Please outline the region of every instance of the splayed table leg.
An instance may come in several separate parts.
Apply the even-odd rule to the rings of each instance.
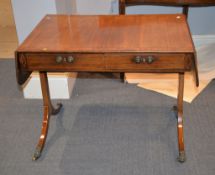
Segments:
[[[32,159],[35,160],[36,160],[40,157],[45,144],[48,132],[50,116],[52,115],[56,115],[60,110],[62,108],[62,104],[58,104],[58,107],[55,109],[52,104],[50,98],[48,82],[47,73],[45,72],[40,72],[40,76],[41,86],[43,98],[43,110],[44,110],[42,126],[41,133],[39,140],[39,141],[36,148]]]

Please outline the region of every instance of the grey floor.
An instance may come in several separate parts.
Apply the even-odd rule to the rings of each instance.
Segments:
[[[69,100],[63,100],[64,107],[60,114],[51,118],[50,129],[45,148],[42,157],[36,162],[31,161],[31,157],[38,139],[40,132],[42,117],[42,100],[24,100],[22,94],[18,89],[15,79],[14,61],[0,60],[0,175],[10,175],[14,174],[19,175],[64,175],[68,174],[77,175],[173,175],[177,174],[186,175],[215,175],[215,82],[214,80],[192,104],[184,103],[185,127],[185,140],[187,157],[187,161],[183,164],[176,162],[177,152],[177,140],[176,119],[171,109],[172,105],[177,101],[169,97],[139,88],[133,85],[123,84],[117,79],[104,76],[95,76],[98,78],[89,78],[91,75],[86,78],[79,78],[76,82],[72,98]]]

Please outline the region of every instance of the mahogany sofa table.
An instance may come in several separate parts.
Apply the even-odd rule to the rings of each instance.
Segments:
[[[46,141],[50,116],[57,114],[63,105],[59,103],[56,110],[51,103],[47,78],[47,72],[122,72],[167,73],[175,73],[179,74],[179,79],[177,107],[174,107],[177,117],[179,155],[178,159],[181,163],[185,161],[185,156],[183,130],[183,103],[184,73],[187,71],[197,70],[195,52],[195,50],[185,15],[180,14],[174,15],[135,15],[85,16],[51,15],[45,16],[42,20],[16,51],[16,64],[17,80],[19,85],[23,85],[33,71],[39,71],[43,98],[44,119],[42,125],[42,131],[33,158],[35,160],[39,158]],[[198,79],[195,84],[198,85]]]

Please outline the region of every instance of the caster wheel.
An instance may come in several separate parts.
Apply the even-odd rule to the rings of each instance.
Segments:
[[[177,160],[181,163],[185,162],[186,160],[185,152],[183,151],[181,152],[179,152],[179,156],[178,156]]]
[[[41,156],[41,153],[42,149],[38,147],[37,147],[34,153],[32,160],[35,161]]]

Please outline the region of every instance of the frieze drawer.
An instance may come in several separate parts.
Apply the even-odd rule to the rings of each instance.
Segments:
[[[97,71],[101,71],[105,69],[105,65],[104,61],[103,54],[40,54],[42,55],[36,54],[26,54],[27,64],[27,68],[30,70],[47,71],[68,71],[92,71],[90,70]]]
[[[105,56],[106,66],[107,64],[107,69],[114,70],[122,70],[130,72],[140,71],[142,72],[159,71],[176,72],[182,70],[190,70],[191,68],[191,59],[190,57],[185,55],[186,54],[158,54],[160,55],[152,54],[106,54]]]

